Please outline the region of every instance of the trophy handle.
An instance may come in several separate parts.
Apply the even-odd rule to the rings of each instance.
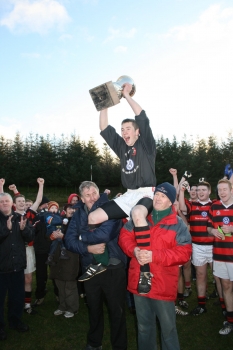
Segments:
[[[128,76],[124,75],[120,77],[119,77],[116,82],[113,82],[114,87],[117,93],[119,99],[121,99],[123,97],[122,90],[123,92],[123,87],[125,83],[128,83],[132,85],[132,89],[130,93],[131,98],[135,93],[136,91],[136,86],[132,78]]]

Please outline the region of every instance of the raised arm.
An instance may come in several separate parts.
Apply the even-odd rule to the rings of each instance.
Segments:
[[[169,171],[173,177],[173,186],[176,188],[176,192],[178,192],[178,185],[179,187],[177,173],[177,169],[171,168],[170,167]]]
[[[102,131],[107,128],[108,124],[108,109],[105,109],[100,111],[99,123],[99,127],[101,131]]]
[[[186,213],[187,211],[187,207],[185,203],[185,199],[184,194],[186,187],[181,184],[180,188],[179,197],[179,203],[180,209],[181,211]]]
[[[132,85],[128,83],[127,82],[124,86],[123,91],[122,90],[123,95],[131,107],[135,114],[135,115],[139,115],[141,113],[142,109],[142,107],[134,100],[132,98],[129,94],[132,89]]]
[[[44,179],[42,178],[38,178],[37,181],[39,186],[38,193],[36,199],[36,200],[31,207],[32,210],[36,212],[42,200],[43,194],[44,183]]]

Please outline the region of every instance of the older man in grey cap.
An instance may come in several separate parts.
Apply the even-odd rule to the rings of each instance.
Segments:
[[[153,210],[146,220],[142,216],[137,222],[129,221],[123,228],[120,233],[119,244],[123,250],[131,259],[129,270],[128,289],[134,295],[138,324],[138,346],[139,350],[156,350],[156,315],[159,320],[161,328],[162,340],[162,349],[171,350],[176,350],[180,349],[176,326],[175,300],[177,293],[179,265],[186,263],[189,259],[191,254],[191,238],[187,227],[182,220],[177,215],[172,205],[175,201],[176,197],[176,192],[175,187],[166,182],[156,187],[153,202]],[[138,290],[139,276],[141,273],[140,268],[149,264],[149,270],[151,287],[149,291],[143,295]]]

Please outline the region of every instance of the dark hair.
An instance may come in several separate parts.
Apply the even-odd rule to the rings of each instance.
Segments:
[[[69,203],[68,203],[64,205],[63,210],[65,211],[69,208],[73,208],[73,205]]]
[[[19,194],[13,197],[13,203],[16,203],[16,199],[19,198],[24,198],[25,200],[25,196],[21,194]]]
[[[206,186],[208,189],[209,190],[211,191],[211,186],[208,182],[204,181],[203,182],[199,182],[197,185],[197,187],[202,186]]]
[[[139,129],[139,127],[135,120],[134,119],[126,118],[128,119],[124,119],[121,124],[122,126],[122,124],[131,122],[135,130]]]

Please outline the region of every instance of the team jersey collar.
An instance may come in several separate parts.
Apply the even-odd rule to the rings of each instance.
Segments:
[[[225,208],[227,208],[233,205],[233,200],[232,203],[227,205],[223,203],[223,201],[221,199],[220,201]]]
[[[208,201],[204,202],[201,202],[198,198],[198,202],[203,205],[205,205],[210,202],[212,203],[211,199],[209,197]]]

